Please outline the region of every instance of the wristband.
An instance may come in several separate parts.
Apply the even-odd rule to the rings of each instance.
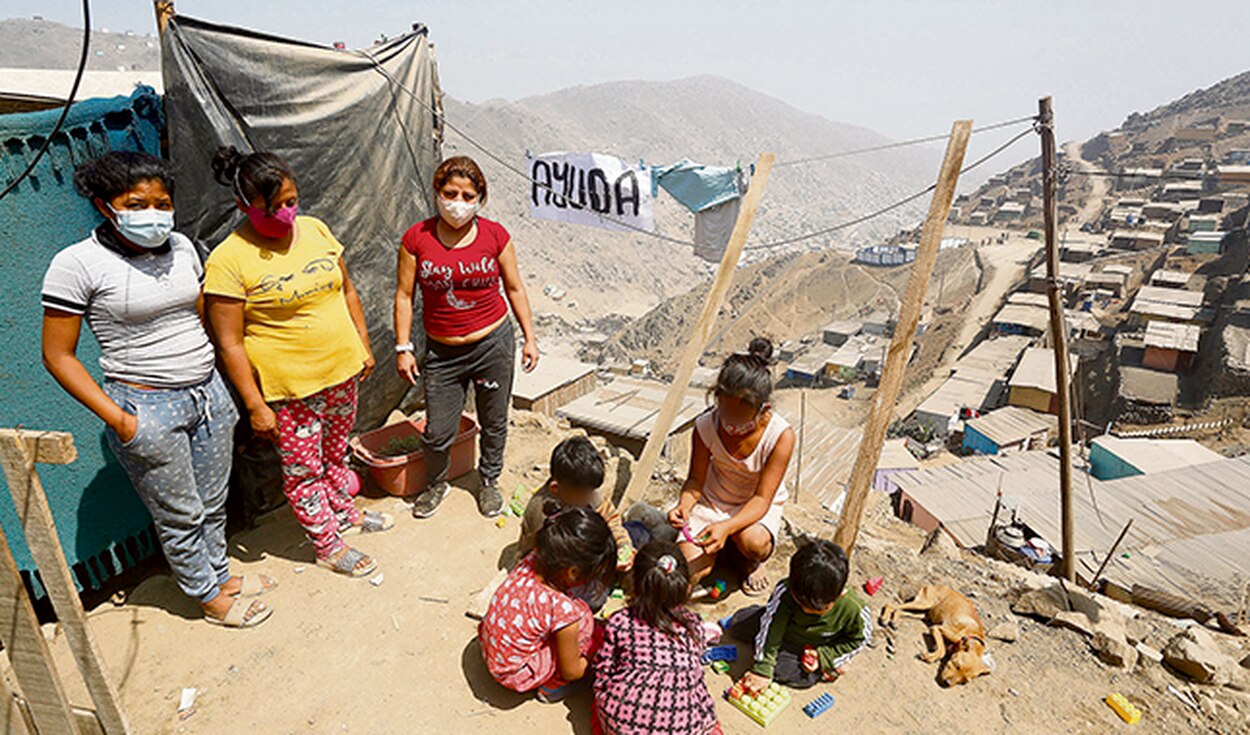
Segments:
[[[410,342],[406,343],[402,343],[395,346],[396,353],[410,353],[414,352],[414,347],[413,343]]]

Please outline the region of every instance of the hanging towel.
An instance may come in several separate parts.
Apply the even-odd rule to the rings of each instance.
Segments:
[[[741,206],[741,198],[736,198],[722,204],[706,209],[695,214],[694,254],[698,257],[711,262],[720,263],[738,217]]]
[[[658,195],[657,183],[692,212],[697,213],[739,197],[738,173],[735,168],[706,166],[684,159],[677,163],[661,167],[652,167],[653,195]]]

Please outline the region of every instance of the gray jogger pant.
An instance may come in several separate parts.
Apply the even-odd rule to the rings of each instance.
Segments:
[[[451,446],[456,436],[469,384],[473,385],[480,432],[479,473],[484,484],[495,481],[502,473],[510,407],[516,345],[511,321],[507,320],[478,342],[451,347],[428,339],[422,372],[426,406],[427,421],[423,441],[427,478],[430,485],[447,481]]]
[[[122,443],[112,429],[107,430],[107,440],[153,519],[161,546],[177,583],[186,594],[202,603],[212,601],[229,577],[225,530],[227,485],[231,466],[234,426],[238,418],[236,406],[216,370],[209,379],[199,385],[176,389],[141,389],[114,381],[105,381],[104,391],[124,410],[137,416],[137,431],[130,441]]]

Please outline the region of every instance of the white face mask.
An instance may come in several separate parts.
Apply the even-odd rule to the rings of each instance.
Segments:
[[[480,209],[480,202],[466,202],[459,200],[448,200],[439,195],[437,204],[440,215],[452,227],[458,229],[468,224]]]
[[[162,210],[153,208],[138,210],[116,210],[109,206],[115,217],[115,224],[118,231],[126,240],[142,248],[155,249],[165,244],[174,228],[174,214],[172,210]]]

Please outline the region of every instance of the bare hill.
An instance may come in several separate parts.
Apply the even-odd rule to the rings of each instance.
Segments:
[[[34,18],[0,20],[0,68],[43,69],[77,69],[82,39],[82,29]],[[156,35],[137,34],[129,30],[121,32],[107,32],[101,29],[93,29],[87,69],[106,71],[119,70],[156,70],[160,68],[160,50]]]

